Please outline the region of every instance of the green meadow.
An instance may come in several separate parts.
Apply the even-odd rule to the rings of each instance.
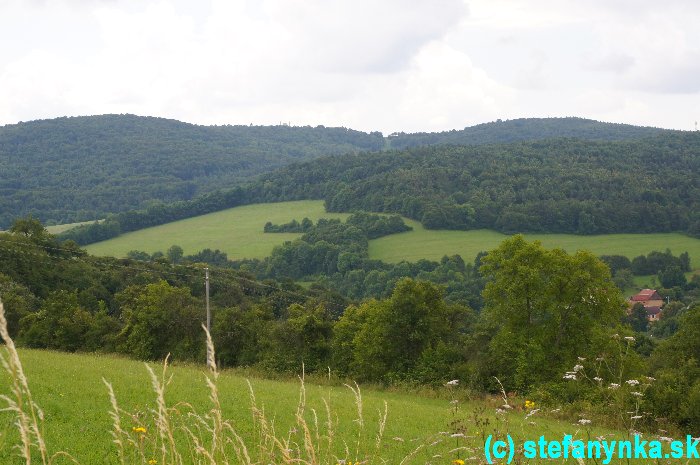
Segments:
[[[255,258],[263,258],[271,253],[273,247],[301,236],[295,233],[284,233],[264,234],[263,229],[265,222],[286,223],[295,218],[299,220],[307,217],[315,222],[320,218],[346,218],[348,214],[336,213],[326,213],[322,201],[294,201],[288,202],[247,205],[124,234],[112,239],[87,246],[88,252],[94,255],[124,257],[130,250],[138,250],[150,253],[158,251],[164,252],[172,245],[176,244],[183,248],[185,254],[193,254],[205,248],[218,249],[227,253],[230,259]]]
[[[306,410],[304,416],[315,434],[314,411],[318,416],[320,441],[324,441],[328,416],[324,400],[329,404],[337,459],[353,460],[370,455],[376,444],[380,414],[386,401],[388,415],[378,455],[384,459],[375,462],[397,464],[415,450],[415,454],[406,464],[451,464],[458,454],[462,458],[473,456],[483,461],[482,443],[484,435],[509,432],[517,442],[542,436],[561,439],[565,433],[580,437],[610,434],[609,430],[594,427],[589,431],[571,422],[542,417],[549,408],[526,418],[522,399],[509,399],[513,409],[498,416],[495,409],[504,403],[500,398],[459,402],[455,411],[447,387],[422,395],[367,389],[361,391],[363,429],[358,453],[357,439],[359,431],[358,410],[354,394],[340,383],[315,384],[308,380],[305,385]],[[98,464],[117,463],[116,449],[111,434],[110,402],[103,378],[112,384],[123,415],[121,428],[143,443],[149,457],[149,440],[155,435],[154,414],[156,396],[144,363],[107,355],[72,354],[23,349],[20,353],[33,398],[44,412],[44,436],[50,453],[66,450],[81,464]],[[187,423],[194,412],[204,414],[212,411],[204,366],[178,365],[169,368],[171,379],[166,389],[165,398],[168,407],[172,407],[173,417]],[[300,382],[293,380],[269,380],[249,378],[259,408],[264,409],[266,418],[274,424],[276,435],[281,438],[293,436],[290,430],[300,427],[295,421],[300,395]],[[239,373],[224,371],[217,380],[222,416],[230,421],[254,454],[256,446],[256,434],[253,427],[250,393],[246,378]],[[11,412],[0,412],[0,464],[24,463],[13,446],[18,440]],[[5,373],[0,378],[0,393],[9,394],[9,378]],[[145,428],[144,439],[132,429],[140,427]],[[455,389],[455,397],[465,398],[466,391]],[[450,436],[458,428],[465,438]],[[473,450],[450,451],[467,446],[467,440]],[[161,369],[160,365],[150,364],[158,375]],[[73,463],[66,459],[60,459],[53,463]],[[186,449],[187,440],[179,444]],[[335,458],[326,463],[338,463]]]
[[[46,230],[52,234],[58,234],[78,226],[90,224],[94,223],[94,221],[86,221],[82,222],[63,224],[46,226]]]
[[[150,253],[160,250],[164,252],[173,244],[181,245],[187,255],[205,248],[219,249],[227,253],[230,259],[251,258],[262,258],[268,255],[274,246],[301,236],[293,233],[262,233],[265,222],[282,223],[307,217],[315,221],[321,218],[347,218],[347,214],[325,212],[322,201],[296,201],[242,206],[125,234],[116,238],[87,246],[87,251],[94,255],[124,256],[131,250],[140,250]],[[415,261],[422,259],[438,260],[445,255],[459,254],[469,260],[479,252],[495,248],[507,235],[488,230],[463,231],[427,230],[417,221],[404,219],[414,230],[370,241],[369,249],[370,257],[388,262]],[[582,236],[566,234],[526,234],[527,240],[539,240],[548,248],[560,247],[571,253],[581,249],[589,250],[598,255],[617,254],[633,257],[656,250],[663,251],[668,248],[677,255],[685,251],[689,252],[694,270],[700,267],[700,240],[676,233],[654,234],[616,234],[593,236]]]
[[[392,235],[370,241],[370,257],[388,262],[397,262],[402,260],[415,261],[421,259],[439,260],[444,255],[459,254],[464,258],[473,257],[481,251],[487,251],[497,246],[508,236],[501,233],[489,230],[459,231],[437,230],[427,230],[418,222],[406,219],[406,223],[413,227],[412,231]],[[686,251],[690,254],[693,269],[700,268],[700,240],[677,233],[659,233],[655,234],[614,234],[590,236],[583,236],[567,234],[525,234],[526,240],[539,240],[547,248],[561,248],[570,253],[580,250],[588,250],[597,255],[624,255],[630,258],[656,250],[663,251],[668,248],[676,255]]]

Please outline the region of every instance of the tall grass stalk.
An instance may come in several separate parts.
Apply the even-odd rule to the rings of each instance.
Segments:
[[[15,423],[20,439],[20,443],[17,447],[26,465],[37,463],[44,465],[51,465],[58,457],[64,457],[74,463],[78,463],[71,455],[64,452],[58,452],[50,456],[44,439],[43,430],[44,415],[42,411],[34,401],[15,344],[9,333],[3,304],[0,299],[0,337],[4,343],[4,352],[0,355],[0,359],[4,368],[10,377],[11,387],[11,395],[0,395],[0,400],[4,401],[6,405],[1,411],[14,413],[16,417]]]

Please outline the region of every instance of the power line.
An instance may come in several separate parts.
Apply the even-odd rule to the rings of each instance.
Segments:
[[[158,275],[171,276],[182,278],[193,278],[201,276],[202,270],[208,268],[205,266],[198,266],[193,264],[185,265],[174,265],[175,269],[171,270],[165,270],[153,267],[141,266],[136,266],[132,263],[122,263],[123,260],[134,260],[132,259],[121,259],[113,257],[103,257],[84,255],[80,252],[76,253],[76,249],[70,249],[4,239],[0,239],[0,243],[6,243],[25,248],[40,249],[65,253],[70,255],[69,257],[35,253],[31,251],[7,247],[3,249],[28,257],[65,261],[79,261],[88,265],[122,271],[127,270],[141,271]],[[286,300],[284,302],[300,304],[316,296],[296,292],[277,286],[267,284],[235,274],[237,270],[221,268],[226,271],[225,277],[238,281],[241,288],[246,294],[261,295],[260,288],[268,289],[276,293],[280,293],[297,298]],[[344,310],[345,306],[332,301],[324,301],[325,306],[339,310]],[[216,279],[221,285],[225,286],[223,280]],[[279,299],[279,295],[274,296]]]

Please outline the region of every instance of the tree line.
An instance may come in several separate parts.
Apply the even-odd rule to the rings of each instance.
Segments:
[[[665,252],[653,251],[646,255],[639,255],[631,260],[625,256],[615,255],[604,255],[600,257],[609,267],[615,280],[622,289],[634,286],[633,276],[640,276],[657,275],[659,283],[665,288],[683,287],[688,283],[685,273],[692,271],[688,252],[683,252],[676,258],[668,248]]]

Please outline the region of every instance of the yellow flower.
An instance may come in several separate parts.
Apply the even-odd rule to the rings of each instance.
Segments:
[[[526,400],[525,403],[525,408],[528,409],[532,409],[535,407],[535,403],[534,401]]]
[[[149,465],[155,465],[157,464],[157,460],[152,458],[148,462]]]
[[[147,431],[145,427],[140,426],[138,427],[133,427],[132,430],[133,432],[138,433],[145,434],[146,432]]]
[[[452,464],[455,465],[463,465],[465,464],[464,460],[460,459],[456,459],[452,461]]]

